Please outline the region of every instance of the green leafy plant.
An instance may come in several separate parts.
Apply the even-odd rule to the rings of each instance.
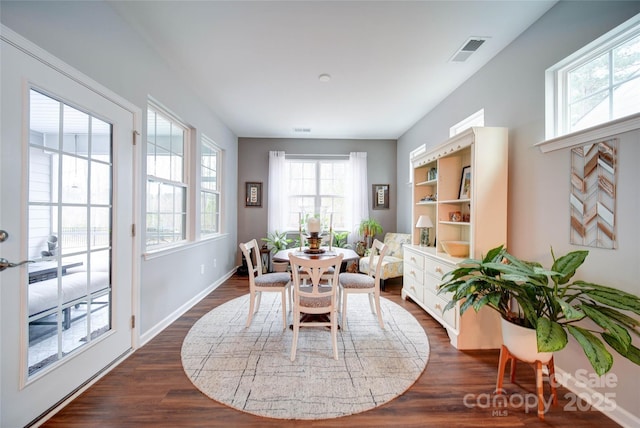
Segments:
[[[383,229],[380,223],[376,219],[370,218],[368,219],[364,219],[360,222],[358,230],[359,235],[363,236],[363,239],[366,244],[367,249],[371,244],[372,239],[377,235],[383,233]]]
[[[346,248],[348,245],[347,239],[348,239],[349,232],[348,231],[344,231],[342,232],[334,232],[333,237],[333,241],[332,245],[336,247],[342,248]]]
[[[268,247],[273,252],[277,252],[286,249],[291,242],[293,242],[292,239],[287,238],[287,233],[285,232],[280,233],[276,230],[273,232],[268,233],[266,238],[261,238],[261,240],[267,243]]]
[[[463,261],[458,268],[445,275],[439,293],[452,293],[453,297],[444,310],[451,309],[461,300],[460,314],[472,307],[477,311],[485,305],[495,310],[506,320],[536,330],[538,352],[554,352],[564,349],[569,341],[567,333],[575,338],[584,351],[596,373],[601,375],[609,371],[613,363],[613,357],[604,345],[603,340],[620,355],[640,366],[640,349],[632,345],[631,333],[640,336],[640,320],[627,315],[624,310],[640,316],[640,297],[614,288],[578,280],[570,282],[576,271],[585,261],[589,251],[574,251],[558,258],[551,252],[554,262],[550,269],[545,269],[540,263],[521,260],[508,253],[504,247],[500,246],[489,251],[482,260],[470,259]],[[577,323],[589,319],[591,323]]]

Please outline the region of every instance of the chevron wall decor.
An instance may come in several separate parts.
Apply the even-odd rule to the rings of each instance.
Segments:
[[[610,249],[615,249],[617,245],[615,216],[616,200],[616,175],[618,139],[611,139],[574,148],[571,151],[571,186],[570,205],[571,217],[570,222],[571,244]]]

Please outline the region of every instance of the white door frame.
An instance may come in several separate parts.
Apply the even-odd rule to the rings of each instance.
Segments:
[[[47,66],[52,70],[79,84],[132,114],[134,134],[131,139],[139,140],[140,131],[142,126],[142,110],[136,106],[49,53],[3,25],[0,25],[0,40],[16,48],[36,60]],[[89,379],[80,387],[53,407],[45,411],[45,413],[37,423],[43,422],[79,395],[126,358],[134,350],[138,348],[140,340],[139,321],[131,330],[131,351],[123,355],[116,361]],[[132,240],[131,291],[132,314],[136,317],[139,313],[140,261],[140,234],[136,233]],[[140,151],[140,145],[136,144],[132,149],[133,159],[133,188],[131,204],[134,224],[140,224],[140,184],[139,173],[141,164]],[[2,388],[0,392],[0,416],[4,413],[3,409]],[[26,185],[21,186],[17,183],[13,183],[13,188],[25,191]],[[6,383],[5,375],[0,371],[0,385]],[[12,233],[21,235],[26,231],[20,230]],[[0,367],[2,367],[2,353],[0,353]],[[20,211],[23,216],[25,207],[21,207]],[[10,262],[18,262],[11,257]],[[24,379],[19,383],[24,386]],[[0,276],[0,288],[2,285],[2,280]],[[0,254],[2,254],[2,247],[0,247]]]

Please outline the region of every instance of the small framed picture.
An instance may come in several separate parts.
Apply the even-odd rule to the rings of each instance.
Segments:
[[[371,187],[373,187],[373,209],[389,209],[389,191],[390,185],[386,184],[375,184]]]
[[[262,182],[246,182],[246,188],[245,207],[262,207]]]
[[[459,194],[459,199],[469,199],[471,196],[471,187],[472,181],[471,183],[472,178],[471,173],[471,166],[465,166],[462,171],[462,173]]]

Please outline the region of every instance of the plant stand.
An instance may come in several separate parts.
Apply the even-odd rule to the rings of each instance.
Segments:
[[[536,387],[538,406],[537,414],[540,419],[544,419],[544,399],[542,371],[543,365],[547,367],[549,376],[549,380],[553,405],[557,405],[557,393],[555,385],[555,377],[554,362],[553,355],[548,362],[544,363],[540,361],[536,361],[533,363],[528,363],[535,365],[536,379]],[[511,353],[505,345],[502,345],[500,356],[497,381],[496,386],[496,394],[500,395],[504,392],[502,387],[503,383],[504,372],[506,368],[507,362],[511,361],[510,372],[510,381],[514,384],[517,358]]]
[[[263,268],[263,273],[267,273],[272,272],[271,263],[271,250],[264,247],[263,246],[260,250],[261,261]]]

